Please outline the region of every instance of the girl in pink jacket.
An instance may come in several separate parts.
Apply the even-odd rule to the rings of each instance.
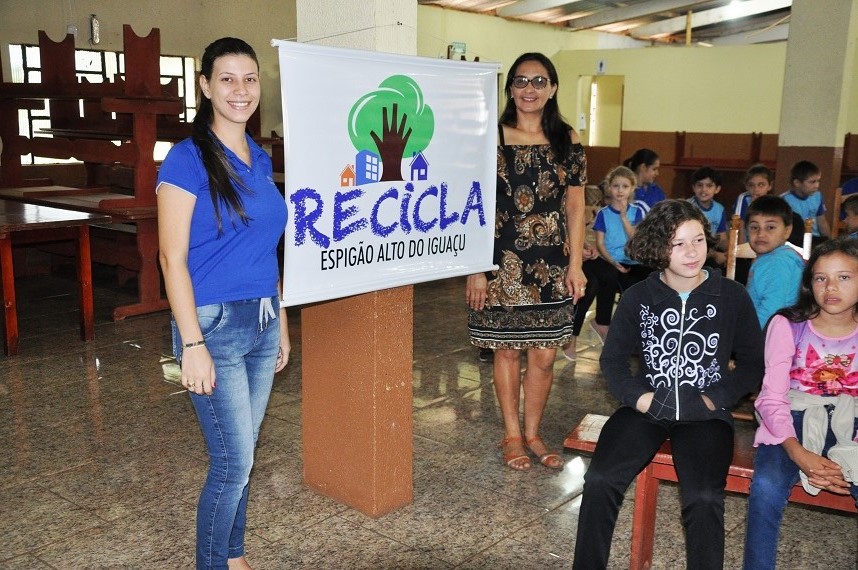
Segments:
[[[821,491],[852,495],[858,505],[858,419],[858,360],[858,240],[846,238],[826,241],[814,250],[804,271],[797,304],[777,312],[768,325],[765,349],[766,370],[761,392],[755,403],[760,424],[753,443],[757,448],[748,507],[744,569],[775,569],[779,530],[791,488],[800,480],[808,493],[816,495]]]

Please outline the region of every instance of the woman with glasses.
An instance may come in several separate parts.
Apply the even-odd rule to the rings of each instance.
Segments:
[[[505,88],[508,101],[499,121],[497,200],[494,258],[499,270],[468,276],[466,291],[471,342],[479,347],[494,349],[493,380],[504,423],[504,436],[501,443],[504,464],[515,470],[526,471],[532,466],[528,451],[546,468],[561,469],[564,463],[559,454],[550,450],[539,436],[540,423],[553,380],[553,366],[557,348],[572,340],[575,302],[585,294],[586,279],[582,271],[586,169],[585,153],[577,134],[561,117],[557,103],[558,77],[554,65],[541,53],[524,53],[511,65]],[[525,392],[523,428],[519,416],[521,386]],[[521,378],[521,353],[526,352],[526,370]]]
[[[172,314],[174,353],[181,366],[181,381],[189,392],[209,454],[209,473],[198,502],[196,528],[196,568],[249,569],[244,550],[249,475],[253,463],[254,448],[273,383],[274,373],[285,367],[290,351],[285,309],[279,309],[279,270],[276,249],[286,223],[286,205],[273,181],[271,160],[246,131],[247,122],[258,106],[260,94],[258,61],[252,47],[238,38],[221,38],[207,47],[202,58],[199,85],[202,94],[191,137],[173,146],[160,168],[157,190],[161,265]]]

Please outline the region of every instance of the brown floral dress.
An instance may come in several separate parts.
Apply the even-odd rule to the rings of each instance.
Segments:
[[[486,274],[488,280],[486,307],[480,311],[469,310],[468,326],[472,344],[485,348],[516,349],[558,347],[571,341],[575,307],[564,283],[568,261],[565,203],[567,186],[583,186],[586,182],[586,159],[582,144],[574,143],[563,161],[557,162],[550,145],[505,145],[501,128],[501,142],[497,152],[497,186],[494,261],[500,269]]]

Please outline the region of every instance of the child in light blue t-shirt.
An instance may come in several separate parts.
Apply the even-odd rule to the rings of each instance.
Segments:
[[[858,195],[851,195],[843,201],[841,208],[842,216],[846,227],[846,231],[849,238],[858,239]]]
[[[618,282],[622,291],[645,277],[650,272],[625,254],[625,245],[634,233],[634,228],[644,217],[643,209],[630,201],[635,184],[635,174],[623,165],[612,170],[606,178],[605,201],[607,205],[597,213],[593,228],[596,238],[596,247],[603,262],[610,264],[617,271]]]
[[[692,188],[694,195],[687,200],[698,208],[710,222],[711,234],[717,241],[715,247],[709,251],[709,257],[715,265],[722,266],[726,265],[727,231],[725,207],[713,198],[721,191],[722,177],[719,172],[708,166],[704,166],[695,171],[692,176]]]
[[[751,267],[747,289],[756,310],[760,325],[764,328],[774,312],[793,304],[797,301],[804,261],[799,252],[787,243],[792,227],[792,211],[784,199],[776,196],[767,195],[756,199],[749,205],[747,213],[750,248],[758,255]]]
[[[791,183],[791,188],[781,195],[787,202],[795,213],[799,215],[802,220],[813,219],[813,237],[818,238],[827,238],[831,236],[829,225],[825,217],[826,209],[819,190],[821,177],[819,167],[809,161],[799,161],[792,167],[790,175]],[[816,245],[821,240],[814,240]]]

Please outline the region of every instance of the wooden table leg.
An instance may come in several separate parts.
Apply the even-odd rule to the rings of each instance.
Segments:
[[[659,481],[654,476],[652,462],[638,475],[636,482],[635,501],[633,516],[632,538],[629,569],[634,570],[650,569],[653,550]]]
[[[19,337],[17,316],[12,251],[11,234],[0,234],[0,267],[2,292],[4,311],[4,351],[7,356],[13,356],[18,354],[19,346]]]
[[[94,339],[94,313],[91,256],[89,226],[82,224],[79,228],[77,255],[77,270],[79,286],[79,299],[81,315],[81,337],[85,342]]]
[[[157,219],[135,221],[137,232],[136,236],[138,253],[140,257],[140,269],[138,275],[138,303],[116,307],[113,312],[113,320],[121,320],[127,317],[145,314],[167,309],[169,305],[167,299],[161,295],[161,280],[158,262],[158,248]]]

